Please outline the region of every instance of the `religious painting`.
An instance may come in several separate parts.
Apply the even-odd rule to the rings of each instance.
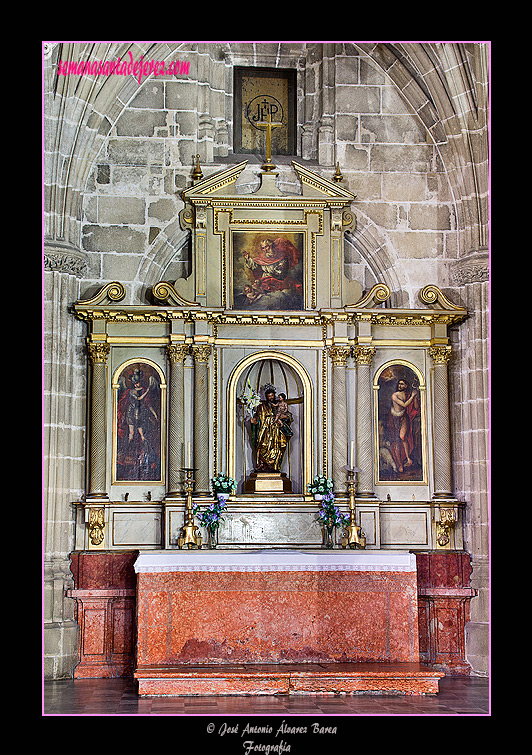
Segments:
[[[154,482],[162,483],[164,467],[163,458],[163,428],[165,387],[164,378],[159,367],[149,360],[129,360],[117,370],[113,383],[114,399],[114,437],[113,482]]]
[[[247,232],[233,232],[233,255],[232,278],[233,308],[245,310],[302,310],[304,306],[304,259],[305,233]]]
[[[295,106],[296,70],[283,69],[240,67],[235,69],[234,84],[234,152],[248,154],[265,154],[265,131],[260,129],[260,124],[264,124],[269,114],[272,124],[276,124],[271,133],[271,147],[273,155],[295,155]]]
[[[377,482],[412,483],[425,483],[424,434],[424,421],[422,376],[408,364],[401,362],[395,362],[385,366],[376,377],[377,399],[378,452],[377,457]]]

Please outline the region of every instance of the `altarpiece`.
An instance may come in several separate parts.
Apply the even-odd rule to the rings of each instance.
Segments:
[[[200,175],[182,195],[181,227],[191,233],[189,277],[156,283],[146,303],[123,305],[125,290],[120,281],[107,284],[94,297],[74,303],[74,314],[88,324],[89,398],[90,409],[87,492],[77,507],[76,548],[80,550],[177,549],[188,500],[202,506],[213,500],[211,480],[224,473],[236,481],[218,541],[225,548],[317,548],[324,539],[308,485],[318,473],[332,479],[339,508],[348,511],[349,497],[346,469],[357,468],[356,520],[365,533],[367,549],[461,549],[461,504],[452,494],[448,367],[451,350],[449,329],[468,315],[429,283],[419,293],[419,309],[391,309],[389,288],[382,282],[368,291],[344,274],[344,233],[356,227],[356,197],[342,185],[340,173],[331,181],[296,162],[291,163],[301,191],[290,194],[277,188],[275,166],[268,162],[261,168],[259,189],[249,194],[237,193],[236,182],[248,163],[244,160],[205,177]],[[183,469],[194,469],[194,485],[188,490]]]

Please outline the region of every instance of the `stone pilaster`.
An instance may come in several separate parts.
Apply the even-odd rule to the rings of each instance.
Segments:
[[[429,349],[429,354],[433,361],[434,365],[433,433],[434,441],[434,486],[433,499],[452,498],[451,469],[450,416],[449,409],[448,361],[451,355],[451,346],[436,346]]]
[[[83,368],[81,343],[83,325],[70,315],[67,307],[79,296],[79,280],[86,268],[86,256],[79,250],[65,243],[46,241],[44,251],[44,351],[43,426],[46,450],[43,466],[43,501],[44,511],[43,534],[43,561],[44,679],[69,678],[78,659],[78,628],[74,618],[74,601],[65,597],[65,591],[73,586],[69,562],[74,540],[74,516],[72,502],[78,500],[84,485],[84,464],[85,390],[80,375]]]
[[[107,360],[110,350],[109,343],[89,343],[88,348],[89,355],[92,365],[91,388],[91,427],[89,465],[89,489],[88,498],[107,499],[107,457],[106,402],[106,390]]]
[[[170,368],[169,391],[169,422],[167,455],[168,459],[168,474],[167,497],[181,496],[182,477],[181,468],[183,464],[184,422],[184,362],[190,348],[183,344],[172,344],[167,347],[167,352]]]
[[[329,348],[329,355],[332,361],[332,384],[331,388],[332,402],[332,476],[335,488],[335,492],[341,495],[345,494],[346,478],[346,473],[344,468],[347,464],[348,458],[347,398],[346,381],[346,368],[350,350],[348,346],[336,345]]]
[[[371,366],[375,351],[375,347],[365,346],[357,346],[354,351],[354,355],[357,368],[356,434],[356,465],[359,469],[357,498],[374,498],[375,494],[373,490],[374,472],[372,422],[372,399]]]
[[[195,479],[194,494],[208,495],[210,491],[209,458],[210,436],[212,425],[209,409],[209,364],[211,352],[211,346],[206,344],[193,346],[194,368],[194,454]]]

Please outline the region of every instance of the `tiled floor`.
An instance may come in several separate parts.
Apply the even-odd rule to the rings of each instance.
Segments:
[[[304,695],[202,697],[160,697],[142,698],[137,695],[135,679],[129,678],[48,681],[43,684],[43,714],[47,716],[56,715],[84,716],[97,715],[159,715],[204,717],[197,723],[201,727],[208,726],[208,717],[213,717],[217,730],[223,723],[223,717],[248,716],[315,716],[319,717],[369,715],[467,715],[472,716],[489,715],[489,679],[477,677],[444,677],[440,682],[438,695],[429,696],[375,695]]]

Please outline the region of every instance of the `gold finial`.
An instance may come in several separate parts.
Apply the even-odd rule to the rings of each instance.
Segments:
[[[203,179],[203,174],[201,169],[200,166],[199,158],[200,158],[199,154],[195,155],[196,161],[195,166],[192,174],[192,178],[194,181]]]
[[[343,180],[343,175],[340,170],[339,162],[337,162],[336,169],[336,171],[333,177],[334,182],[339,182]]]
[[[256,122],[255,126],[262,130],[266,130],[266,159],[261,167],[262,171],[267,172],[273,171],[276,167],[271,160],[271,132],[273,128],[280,127],[284,124],[271,121],[271,114],[268,113],[266,122]]]

